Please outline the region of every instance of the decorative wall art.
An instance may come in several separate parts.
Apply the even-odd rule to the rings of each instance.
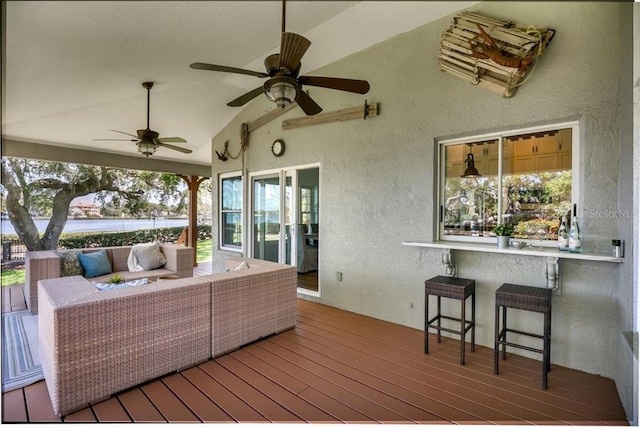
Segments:
[[[539,29],[533,26],[523,26],[513,22],[501,21],[470,12],[462,12],[454,17],[453,21],[442,36],[439,60],[441,70],[476,85],[486,88],[508,98],[514,95],[518,87],[524,83],[534,71],[539,59],[555,34],[555,29]]]

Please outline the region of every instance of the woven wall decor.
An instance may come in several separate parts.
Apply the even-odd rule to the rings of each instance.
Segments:
[[[512,97],[518,88],[534,70],[538,60],[556,32],[551,29],[539,29],[532,26],[525,27],[512,22],[502,21],[486,17],[470,12],[462,12],[455,16],[452,23],[445,31],[442,36],[439,58],[440,69],[457,77],[493,91],[505,97]]]

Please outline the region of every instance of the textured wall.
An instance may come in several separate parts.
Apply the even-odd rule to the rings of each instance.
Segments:
[[[440,263],[440,250],[402,247],[402,240],[431,240],[434,235],[434,139],[579,119],[581,160],[579,170],[582,191],[580,205],[587,250],[610,252],[611,239],[619,236],[618,222],[586,213],[597,211],[618,211],[620,145],[618,100],[620,69],[619,7],[613,3],[489,2],[475,5],[473,9],[491,17],[557,29],[557,33],[532,76],[510,100],[438,71],[437,59],[440,36],[451,20],[451,16],[400,35],[312,73],[317,75],[367,78],[372,88],[368,95],[362,96],[308,87],[313,97],[327,112],[363,103],[364,98],[380,104],[380,116],[361,121],[354,121],[283,131],[277,120],[251,134],[245,165],[250,172],[313,162],[321,163],[321,302],[416,328],[423,329],[423,283],[426,278],[445,272]],[[554,297],[552,362],[619,380],[620,370],[614,367],[616,343],[620,336],[618,311],[629,310],[629,302],[616,297],[620,265],[610,263],[560,260],[562,295]],[[477,342],[492,347],[494,292],[504,281],[540,286],[544,284],[544,258],[462,252],[457,254],[458,275],[477,279]],[[214,148],[220,150],[227,139],[236,151],[240,122],[253,120],[274,107],[262,98],[249,104],[229,127],[214,138]],[[276,158],[270,155],[271,141],[282,137],[288,145],[284,157]],[[542,324],[538,314],[511,316],[515,326]],[[214,162],[213,173],[240,169],[240,162]],[[216,263],[230,254],[216,251]],[[294,110],[283,118],[298,117],[302,112]],[[336,282],[335,271],[343,272],[343,282]]]

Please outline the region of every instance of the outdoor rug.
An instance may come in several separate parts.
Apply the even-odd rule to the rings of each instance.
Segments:
[[[39,356],[38,337],[38,315],[31,315],[27,310],[2,314],[2,392],[10,391],[44,379]]]

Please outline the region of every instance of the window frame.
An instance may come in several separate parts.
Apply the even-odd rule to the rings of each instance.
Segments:
[[[435,220],[434,235],[437,237],[433,240],[486,243],[495,243],[495,237],[460,236],[444,234],[444,191],[446,170],[445,147],[454,145],[471,143],[479,141],[494,139],[498,139],[498,186],[499,190],[498,199],[498,212],[502,212],[503,140],[511,136],[570,128],[572,133],[571,169],[572,173],[571,182],[571,195],[572,217],[582,212],[577,208],[581,204],[579,187],[581,173],[580,168],[580,126],[578,121],[571,121],[567,122],[555,122],[551,124],[527,127],[473,135],[463,137],[436,139],[437,149],[437,178]],[[557,241],[543,241],[544,246],[552,247],[557,245]],[[498,222],[502,223],[502,217],[498,214]]]
[[[230,251],[234,252],[243,253],[244,247],[244,232],[245,228],[244,219],[244,178],[241,171],[233,171],[235,172],[230,172],[219,174],[218,184],[219,192],[218,202],[219,207],[218,224],[219,235],[218,242],[218,246],[220,250]],[[240,184],[242,200],[240,209],[223,209],[224,203],[223,197],[224,193],[224,179],[240,178],[241,186]],[[240,223],[242,228],[240,240],[240,246],[226,244],[224,240],[224,225],[223,216],[228,213],[238,213],[240,217]]]

